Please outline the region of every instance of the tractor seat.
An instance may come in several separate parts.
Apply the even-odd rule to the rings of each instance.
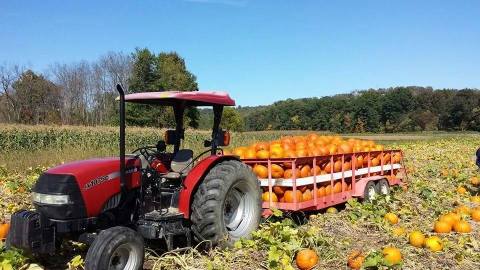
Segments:
[[[168,173],[164,176],[167,178],[178,178],[182,175],[186,174],[192,169],[193,165],[192,160],[193,162],[193,151],[189,149],[182,149],[177,152],[173,158],[170,165],[172,171]]]

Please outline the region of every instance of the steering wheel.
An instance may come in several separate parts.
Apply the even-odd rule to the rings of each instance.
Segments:
[[[143,156],[148,163],[151,164],[155,157],[156,158],[160,153],[159,151],[158,153],[156,146],[148,146],[144,147],[141,147],[133,151],[133,153],[138,153]]]

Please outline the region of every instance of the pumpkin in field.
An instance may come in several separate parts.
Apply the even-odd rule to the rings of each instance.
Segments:
[[[457,189],[457,193],[461,194],[465,194],[467,191],[465,187],[461,186],[460,185]]]
[[[273,202],[278,202],[278,198],[276,194],[272,192],[271,194],[269,191],[267,191],[262,194],[262,200],[266,202],[269,202],[271,197],[272,201]]]
[[[260,178],[268,178],[268,168],[266,166],[257,164],[253,168],[253,172]]]
[[[466,221],[461,220],[457,222],[456,222],[453,227],[455,231],[455,232],[462,233],[470,233],[472,230],[471,225]]]
[[[332,214],[338,213],[338,210],[334,207],[329,207],[326,211],[327,213]]]
[[[9,223],[3,223],[5,224],[0,224],[0,239],[4,239],[6,238],[9,231],[10,225]]]
[[[384,219],[388,221],[389,223],[393,225],[398,223],[399,219],[397,215],[393,213],[387,213],[386,215],[385,213]]]
[[[445,222],[449,224],[452,228],[456,222],[460,220],[460,216],[454,213],[447,213],[449,214],[442,215],[439,219],[439,221]]]
[[[296,256],[296,264],[299,269],[304,270],[311,269],[318,264],[318,256],[315,251],[314,251],[310,249],[303,249],[298,252]]]
[[[395,265],[400,263],[402,259],[402,257],[401,253],[399,249],[394,247],[385,247],[382,252],[384,257],[384,259],[387,263],[391,265]]]
[[[474,186],[479,186],[480,184],[480,179],[477,177],[471,177],[470,179],[470,183]]]
[[[425,241],[425,237],[422,232],[418,231],[414,231],[410,233],[409,238],[409,242],[412,246],[417,247],[421,247],[423,246]]]
[[[480,208],[476,208],[471,211],[471,216],[472,220],[477,221],[475,222],[480,222]]]
[[[461,205],[456,208],[455,207],[455,212],[460,215],[469,215],[471,210],[468,206],[464,205]]]
[[[348,261],[347,265],[352,269],[354,269],[356,270],[361,268],[363,263],[365,259],[365,256],[359,251],[355,250],[353,251],[352,251],[348,257]]]
[[[405,228],[401,227],[395,227],[392,231],[393,235],[397,236],[398,237],[403,236],[407,233],[406,232]]]
[[[425,241],[425,246],[429,249],[434,252],[441,251],[443,248],[443,244],[440,238],[436,236],[430,236],[432,237],[428,237]]]
[[[480,196],[476,195],[478,196],[474,196],[470,197],[470,201],[476,204],[480,204]]]
[[[302,202],[303,196],[302,192],[299,190],[298,189],[294,195],[294,192],[291,190],[286,190],[284,194],[284,199],[286,203],[293,203],[294,201],[294,199],[295,197],[297,202]]]
[[[434,231],[437,233],[450,233],[452,229],[452,225],[446,221],[442,221],[438,220],[440,221],[436,221],[434,225]]]

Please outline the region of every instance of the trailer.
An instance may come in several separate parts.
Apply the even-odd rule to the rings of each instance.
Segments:
[[[284,191],[291,190],[295,195],[299,189],[302,193],[307,189],[311,190],[311,200],[299,200],[297,196],[293,196],[293,202],[275,201],[272,196],[268,196],[268,200],[262,202],[263,213],[264,217],[271,215],[273,209],[288,211],[302,211],[319,210],[344,203],[352,198],[358,198],[363,200],[372,201],[379,194],[388,195],[391,187],[401,185],[406,177],[406,172],[403,162],[403,151],[395,150],[374,151],[306,157],[294,158],[250,159],[241,159],[244,163],[252,167],[259,164],[266,166],[268,170],[268,178],[259,178],[260,185],[264,191],[270,194],[277,194],[274,189],[279,187]],[[291,178],[272,178],[272,169],[274,164],[289,167],[293,172]],[[307,177],[297,177],[296,171],[307,164],[313,168],[328,168],[329,172],[312,170],[312,175]],[[341,162],[341,170],[335,170],[334,166],[327,165]],[[322,187],[328,189],[329,185],[331,192],[321,192]],[[380,161],[378,165],[371,162],[374,158]],[[340,186],[341,190],[334,190],[335,185]]]

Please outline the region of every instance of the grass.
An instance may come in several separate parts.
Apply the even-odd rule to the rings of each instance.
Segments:
[[[408,232],[419,230],[428,235],[436,235],[432,231],[433,222],[442,214],[451,211],[460,204],[474,207],[469,198],[480,193],[479,188],[471,185],[468,179],[479,174],[472,157],[480,144],[480,135],[476,133],[460,133],[431,132],[425,133],[381,134],[347,134],[343,136],[376,140],[384,143],[390,148],[399,148],[405,151],[408,174],[408,190],[397,189],[388,197],[381,198],[374,204],[363,204],[354,200],[340,207],[341,211],[336,214],[326,214],[322,212],[303,213],[294,217],[301,222],[295,223],[288,217],[274,218],[263,224],[250,240],[239,241],[235,248],[205,250],[191,249],[184,252],[171,252],[157,255],[158,250],[147,250],[145,268],[153,269],[295,269],[294,262],[295,252],[302,248],[312,248],[321,256],[317,269],[346,269],[347,256],[354,250],[359,250],[379,267],[385,267],[381,261],[376,261],[384,246],[394,246],[400,249],[404,258],[401,266],[395,268],[412,269],[478,269],[480,262],[480,223],[463,216],[473,227],[472,233],[464,234],[454,233],[439,235],[444,245],[443,252],[432,252],[425,248],[416,248],[408,244],[407,235],[395,236],[392,232],[395,227],[403,227]],[[29,189],[44,168],[64,162],[98,156],[117,155],[116,129],[111,127],[82,128],[78,127],[58,127],[0,126],[0,136],[6,134],[5,130],[13,134],[12,130],[20,130],[22,140],[33,139],[36,143],[43,138],[48,138],[32,149],[21,147],[0,150],[0,218],[20,208],[29,206]],[[234,133],[232,147],[249,144],[257,141],[274,139],[285,134],[304,134],[310,131],[267,131]],[[133,128],[127,131],[130,135],[129,150],[141,143],[154,144],[162,135],[162,130]],[[186,145],[197,152],[201,150],[202,140],[210,136],[208,131],[187,131]],[[65,262],[84,252],[81,248],[72,247],[64,252],[55,267],[66,268]],[[384,221],[383,216],[387,212],[396,213],[400,218],[399,225],[390,225]],[[77,134],[74,141],[50,138],[59,134]],[[458,186],[467,187],[467,193],[461,194],[455,192]],[[104,146],[96,142],[96,138],[103,142],[108,141]],[[39,262],[30,258],[30,262]]]

